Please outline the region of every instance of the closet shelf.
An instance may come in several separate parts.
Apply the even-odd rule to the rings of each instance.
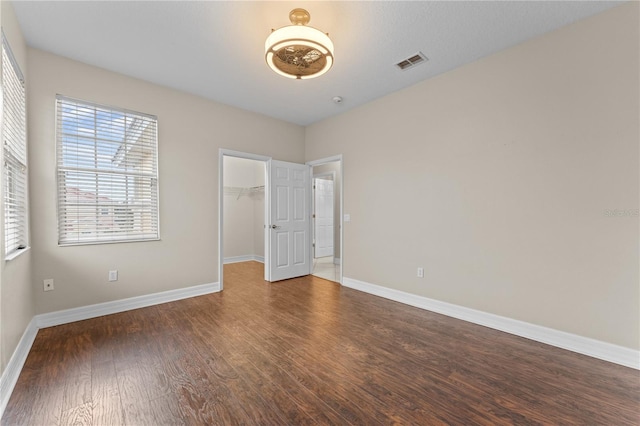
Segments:
[[[236,187],[224,186],[224,195],[237,195],[237,200],[243,195],[251,195],[251,194],[264,192],[265,185],[260,186],[246,187]]]

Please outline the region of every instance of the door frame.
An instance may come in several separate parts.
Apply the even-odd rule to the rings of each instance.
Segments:
[[[311,191],[312,205],[311,215],[312,214],[311,226],[312,230],[312,247],[313,251],[312,255],[312,259],[316,259],[315,253],[316,227],[315,222],[317,218],[313,216],[316,214],[315,193],[316,190],[315,185],[315,180],[327,176],[331,176],[331,180],[333,181],[334,189],[335,191],[335,185],[336,173],[335,171],[319,173],[314,175],[312,167]],[[335,196],[332,202],[332,206],[335,212]],[[335,240],[334,243],[334,253],[333,255],[335,259]],[[334,227],[335,225],[335,216],[334,218]],[[313,267],[312,270],[313,273]]]
[[[312,184],[313,178],[313,167],[322,165],[328,163],[339,162],[340,180],[340,198],[339,202],[340,206],[339,222],[340,230],[339,234],[340,236],[340,257],[338,283],[342,285],[343,279],[343,274],[345,258],[344,247],[344,176],[344,163],[342,154],[332,156],[323,158],[316,160],[308,161],[304,164],[311,166],[310,173],[310,184]],[[313,253],[312,238],[310,238],[309,249],[310,262],[313,262]],[[309,208],[311,212],[312,207],[310,204]],[[334,179],[334,191],[335,189],[335,177]],[[335,248],[334,250],[334,260],[335,258]],[[334,225],[336,222],[334,217],[334,219]]]
[[[218,173],[218,277],[221,292],[224,288],[224,275],[223,271],[224,263],[223,227],[224,221],[224,156],[235,157],[265,162],[265,213],[264,224],[268,224],[270,219],[269,214],[270,206],[268,200],[270,200],[270,186],[271,164],[272,157],[256,154],[221,148],[219,150]],[[332,156],[316,160],[308,161],[304,164],[311,166],[309,170],[309,191],[311,192],[311,187],[313,179],[313,167],[333,162],[339,162],[340,178],[340,215],[339,219],[340,233],[340,248],[339,283],[342,284],[345,258],[344,247],[344,166],[342,153],[338,155]],[[265,227],[265,280],[270,281],[269,272],[267,266],[270,259],[270,241],[268,237],[270,234]],[[308,261],[312,264],[313,260],[312,243],[313,239],[309,237]],[[310,212],[312,208],[311,202],[313,197],[310,196],[308,208]]]
[[[268,206],[269,186],[270,167],[271,157],[249,153],[220,148],[219,150],[218,175],[218,268],[218,277],[221,292],[224,288],[223,274],[224,260],[224,246],[223,242],[224,222],[224,156],[260,161],[265,163],[265,218],[264,223],[268,224]],[[269,255],[268,250],[265,250],[265,278],[267,274],[268,257]],[[268,243],[265,237],[265,244],[269,244]]]

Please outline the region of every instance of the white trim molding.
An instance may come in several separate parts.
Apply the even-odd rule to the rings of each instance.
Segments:
[[[97,317],[131,310],[189,298],[221,291],[219,283],[209,283],[180,289],[172,290],[102,303],[37,315],[35,317],[37,328],[44,328],[89,319]]]
[[[342,284],[347,287],[415,307],[505,332],[546,344],[628,367],[640,370],[640,351],[577,335],[545,327],[444,302],[365,282],[350,278],[344,277]]]
[[[29,323],[9,361],[0,379],[0,419],[3,415],[13,390],[17,382],[22,369],[38,332],[38,328],[34,317]]]
[[[22,337],[0,379],[0,419],[3,414],[39,329],[126,311],[213,293],[220,292],[220,285],[216,282],[135,297],[64,310],[34,316],[24,332]]]
[[[244,256],[239,256],[225,257],[224,260],[224,264],[238,263],[242,262],[251,261],[256,261],[262,263],[264,263],[264,256],[254,255],[242,255]]]

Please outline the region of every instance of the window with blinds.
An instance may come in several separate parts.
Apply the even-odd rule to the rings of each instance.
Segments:
[[[3,34],[2,39],[2,72],[3,108],[2,132],[3,147],[4,221],[4,244],[5,256],[10,256],[27,247],[27,174],[26,119],[25,92],[25,86],[22,74],[14,58],[8,43]]]
[[[58,194],[58,232],[60,245],[87,244],[153,240],[159,240],[157,148],[157,117],[135,112],[98,105],[57,95],[57,172]]]

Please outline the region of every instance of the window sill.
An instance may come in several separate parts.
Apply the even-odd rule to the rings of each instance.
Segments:
[[[58,247],[70,247],[92,245],[117,244],[124,243],[150,242],[157,241],[161,241],[160,237],[156,238],[141,239],[119,240],[90,241],[74,242],[58,242]]]
[[[26,248],[16,250],[10,254],[6,256],[5,257],[5,261],[10,261],[15,259],[21,255],[22,254],[30,250],[30,246],[24,247]]]

